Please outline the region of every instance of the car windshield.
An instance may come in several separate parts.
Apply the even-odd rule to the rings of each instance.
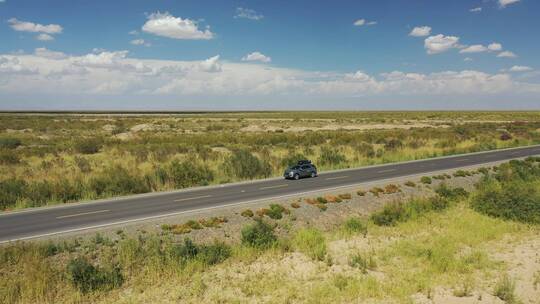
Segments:
[[[297,170],[301,167],[297,166],[293,166],[289,168],[292,170]]]

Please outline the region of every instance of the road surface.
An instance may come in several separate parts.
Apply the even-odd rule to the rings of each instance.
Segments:
[[[398,163],[321,173],[318,177],[298,180],[270,179],[253,182],[197,188],[174,192],[156,193],[85,203],[68,204],[54,207],[30,209],[17,212],[0,214],[0,243],[11,241],[78,231],[118,224],[125,224],[131,222],[177,214],[221,207],[244,203],[326,190],[367,182],[450,169],[535,155],[540,155],[540,146],[526,147],[429,159],[418,161]]]

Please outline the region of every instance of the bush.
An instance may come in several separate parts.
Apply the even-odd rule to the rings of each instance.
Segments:
[[[26,183],[24,180],[16,179],[11,178],[6,180],[0,181],[0,207],[3,211],[3,209],[11,208],[15,206],[18,200],[22,198],[25,192],[26,188]]]
[[[214,179],[214,174],[207,166],[198,164],[195,162],[190,161],[180,162],[175,160],[171,163],[170,163],[166,170],[168,179],[177,188],[185,188],[194,186],[207,185]]]
[[[41,182],[35,182],[28,184],[26,191],[26,197],[30,202],[30,207],[34,207],[43,205],[52,199],[53,192],[52,185],[46,181]]]
[[[273,227],[259,219],[255,221],[255,223],[244,227],[241,232],[241,238],[242,244],[252,247],[263,249],[269,248],[276,242],[276,238]]]
[[[371,219],[377,226],[393,226],[400,222],[404,222],[410,219],[431,211],[441,211],[451,206],[448,200],[439,196],[438,196],[427,199],[414,199],[405,203],[401,202],[396,202],[385,205],[381,211],[376,212],[371,215]]]
[[[290,204],[292,208],[296,208],[294,209],[300,208],[300,205],[298,203],[294,202]]]
[[[18,153],[15,153],[18,151],[5,150],[1,149],[3,150],[0,150],[0,165],[10,165],[17,164],[20,162],[20,158]]]
[[[371,189],[370,190],[370,191],[374,196],[379,197],[380,194],[383,193],[384,193],[384,189],[383,189],[379,187],[375,187]]]
[[[349,234],[360,233],[364,235],[364,237],[366,236],[367,232],[367,226],[361,219],[353,217],[351,217],[346,220],[343,224],[343,229]]]
[[[434,191],[440,196],[447,199],[454,200],[467,197],[469,193],[463,188],[462,187],[452,188],[454,189],[449,188],[446,184],[443,183]]]
[[[327,147],[322,147],[320,152],[320,156],[318,160],[319,163],[324,166],[334,166],[346,161],[346,157],[339,152],[338,150]]]
[[[470,176],[471,174],[470,172],[463,170],[459,170],[453,173],[454,178],[455,177],[463,177]]]
[[[95,291],[100,289],[109,290],[121,286],[123,282],[123,277],[118,266],[109,271],[104,270],[94,266],[84,258],[77,258],[70,261],[67,266],[67,270],[69,275],[69,279],[76,288],[83,293]]]
[[[371,255],[370,255],[366,258],[360,254],[357,254],[353,255],[349,263],[351,267],[359,268],[362,272],[362,273],[366,274],[368,270],[375,270],[377,266],[375,261]]]
[[[272,172],[269,164],[264,162],[263,162],[246,150],[239,149],[233,151],[231,156],[225,161],[225,167],[229,174],[243,179],[252,179],[256,177],[266,177],[270,176]]]
[[[241,212],[241,216],[246,217],[253,217],[254,215],[253,211],[249,209],[247,209]]]
[[[171,254],[173,258],[178,259],[183,263],[193,259],[197,256],[199,252],[199,248],[191,239],[187,238],[185,238],[183,244],[178,245],[174,245],[171,249]]]
[[[222,242],[216,242],[211,245],[202,246],[199,250],[198,258],[206,265],[214,265],[220,263],[224,261],[231,256],[231,247]]]
[[[401,191],[397,185],[393,184],[389,184],[385,186],[384,191],[385,194],[391,194],[396,193]]]
[[[0,138],[0,149],[15,149],[21,145],[21,140],[16,138],[8,137],[2,137],[4,138]]]
[[[338,197],[345,200],[349,200],[352,199],[352,195],[349,193],[342,193],[344,194],[339,194]]]
[[[277,204],[271,204],[270,207],[270,209],[264,209],[267,210],[264,214],[273,219],[281,219],[283,213],[287,213],[288,211],[286,208],[281,205]]]
[[[531,182],[518,179],[508,182],[501,182],[491,179],[483,182],[478,186],[478,190],[472,198],[471,205],[474,210],[487,215],[512,220],[529,223],[540,223],[540,182]]]
[[[405,186],[410,187],[416,187],[416,183],[415,183],[411,181],[408,181],[404,183]]]
[[[306,228],[298,231],[295,236],[293,242],[295,248],[315,260],[323,261],[326,255],[327,248],[326,245],[326,240],[320,231],[312,228]]]
[[[111,194],[115,195],[120,194],[142,193],[149,192],[150,190],[144,179],[136,176],[131,176],[128,170],[119,165],[116,165],[105,169],[102,173],[90,180],[89,187],[99,196],[106,194]]]
[[[366,192],[367,191],[361,190],[359,190],[356,192],[358,196],[365,196]]]
[[[102,142],[99,140],[95,138],[89,138],[91,139],[87,139],[81,140],[75,143],[75,150],[80,153],[83,154],[94,154],[99,152],[102,147]]]
[[[432,179],[431,178],[427,176],[423,176],[422,178],[421,176],[420,182],[424,184],[430,184],[432,183]]]
[[[385,150],[392,151],[399,149],[403,147],[403,143],[398,139],[392,139],[388,141],[387,141],[384,146]]]

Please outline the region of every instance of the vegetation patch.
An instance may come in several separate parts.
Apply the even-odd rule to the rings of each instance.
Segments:
[[[384,193],[385,191],[385,190],[379,187],[374,187],[368,191],[373,194],[375,197],[379,197],[381,193]]]
[[[261,249],[265,249],[270,247],[276,242],[277,238],[274,233],[274,228],[269,224],[259,219],[257,219],[254,223],[246,226],[242,229],[241,234],[241,238],[242,244],[253,247]]]
[[[296,249],[310,257],[315,260],[323,261],[326,255],[327,249],[326,239],[320,231],[316,229],[312,228],[306,228],[298,230],[293,239],[293,245]]]
[[[254,214],[252,210],[250,209],[245,209],[247,210],[244,210],[241,212],[241,216],[246,217],[250,217],[250,218],[254,216]]]
[[[427,176],[423,176],[422,178],[421,176],[420,182],[424,184],[428,185],[432,183],[432,179],[431,178]]]
[[[401,192],[401,190],[398,185],[393,184],[389,184],[385,186],[384,191],[385,194],[392,194],[396,193]]]

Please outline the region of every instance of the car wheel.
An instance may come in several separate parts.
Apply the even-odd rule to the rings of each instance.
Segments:
[[[299,174],[295,174],[294,177],[295,180],[298,180],[300,178]]]
[[[316,173],[315,172],[311,172],[311,176],[312,178],[316,177]]]

